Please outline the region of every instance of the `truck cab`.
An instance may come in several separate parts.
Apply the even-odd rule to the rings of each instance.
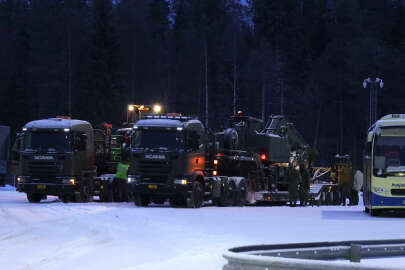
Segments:
[[[92,126],[86,121],[57,118],[52,118],[48,119],[38,120],[27,123],[22,129],[20,152],[20,174],[17,179],[19,191],[27,193],[28,202],[38,202],[48,195],[52,195],[59,196],[62,201],[77,201],[86,202],[92,199],[93,195],[93,177],[95,176],[94,155],[94,134]]]
[[[131,166],[129,176],[133,191],[135,205],[146,206],[150,202],[161,204],[168,198],[173,205],[187,205],[191,207],[200,207],[202,203],[204,194],[204,176],[206,168],[206,135],[204,125],[199,121],[189,117],[179,116],[166,116],[154,115],[140,120],[134,125],[130,153]]]

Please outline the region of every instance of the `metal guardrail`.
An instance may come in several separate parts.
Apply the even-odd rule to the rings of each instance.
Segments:
[[[223,254],[223,257],[229,261],[222,270],[315,270],[321,269],[336,270],[395,270],[404,269],[404,267],[382,266],[363,265],[355,262],[360,262],[361,258],[382,258],[398,256],[405,256],[405,240],[373,240],[369,241],[354,241],[332,242],[323,242],[292,244],[266,245],[239,247],[231,249]],[[347,262],[343,260],[349,260],[352,262]]]

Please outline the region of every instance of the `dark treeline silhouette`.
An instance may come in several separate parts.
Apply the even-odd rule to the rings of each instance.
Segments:
[[[360,165],[363,144],[368,124],[368,88],[363,90],[362,83],[366,77],[381,77],[386,85],[379,92],[379,115],[402,112],[405,106],[404,77],[405,47],[405,0],[253,0],[130,0],[0,0],[0,124],[11,125],[15,131],[29,120],[71,114],[74,118],[85,119],[95,124],[102,122],[120,123],[125,120],[127,103],[147,104],[160,103],[165,105],[167,111],[195,115],[205,122],[206,91],[208,95],[209,128],[218,130],[226,126],[228,117],[237,109],[242,109],[246,114],[266,119],[272,114],[287,114],[307,140],[318,149],[320,162],[327,163],[334,153],[352,153],[356,164]]]

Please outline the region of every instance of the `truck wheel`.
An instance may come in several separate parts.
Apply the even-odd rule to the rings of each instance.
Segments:
[[[134,204],[137,206],[143,207],[148,206],[149,202],[149,197],[147,195],[143,195],[138,193],[139,194],[134,194]]]
[[[235,190],[235,183],[232,181],[227,181],[225,184],[224,188],[221,193],[220,201],[220,205],[223,206],[232,206],[234,202]]]
[[[199,181],[195,181],[194,180],[193,185],[191,196],[190,198],[187,198],[187,207],[190,208],[199,208],[202,206],[204,194],[203,195],[203,191],[201,183]]]
[[[181,207],[185,206],[185,199],[182,197],[173,197],[169,199],[170,205],[173,207]]]
[[[66,203],[70,201],[70,197],[65,195],[60,195],[59,198],[63,203]]]
[[[151,199],[151,201],[155,204],[164,204],[165,200],[165,198],[160,198],[158,197],[156,198],[157,197]]]
[[[42,195],[40,194],[31,193],[27,193],[27,198],[30,203],[39,203],[41,201]]]
[[[83,180],[83,181],[80,186],[79,191],[80,192],[76,192],[73,197],[74,197],[74,202],[82,203],[86,203],[90,201],[90,196],[92,197],[91,193],[90,185]]]
[[[247,190],[247,186],[245,181],[240,181],[240,182],[237,189],[235,199],[234,205],[237,206],[244,206],[246,203]]]

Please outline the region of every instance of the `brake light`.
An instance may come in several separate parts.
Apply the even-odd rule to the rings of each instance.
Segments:
[[[217,156],[220,157],[222,156],[222,153],[218,153]]]
[[[260,157],[261,160],[263,161],[267,160],[267,155],[265,154],[261,154]]]

